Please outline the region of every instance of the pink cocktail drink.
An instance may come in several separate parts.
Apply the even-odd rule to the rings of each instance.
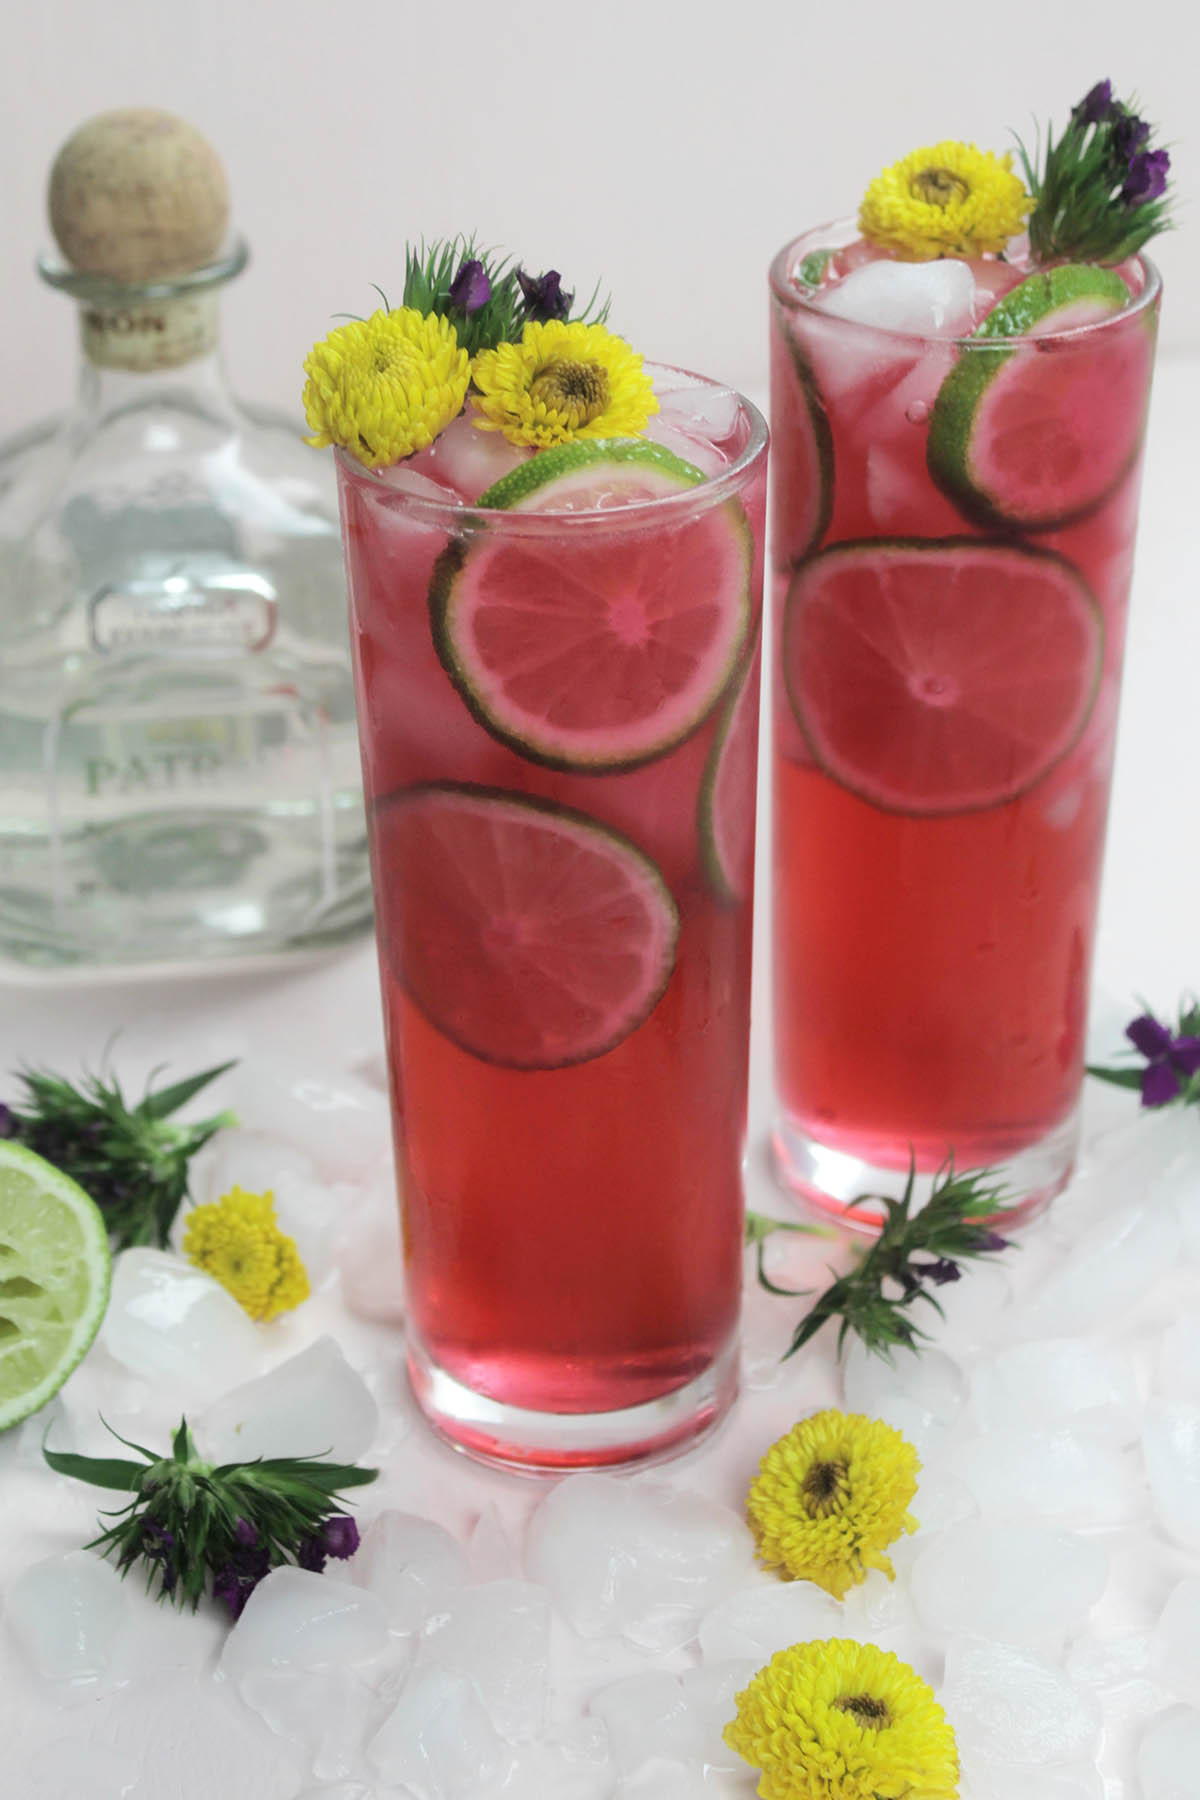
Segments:
[[[407,1271],[409,1367],[420,1404],[452,1441],[483,1455],[545,1468],[624,1461],[682,1442],[717,1417],[732,1397],[740,1284],[766,431],[751,407],[709,383],[656,370],[664,417],[649,427],[671,450],[646,442],[608,469],[570,447],[553,482],[484,509],[469,499],[514,460],[459,420],[436,446],[397,470],[374,475],[343,454],[339,466]],[[678,476],[687,449],[708,478]],[[514,466],[542,471],[559,451]]]
[[[992,259],[898,268],[937,323],[886,328],[870,323],[879,257],[846,228],[822,228],[784,249],[772,267],[774,822],[774,987],[778,1164],[791,1186],[835,1210],[860,1192],[898,1192],[908,1169],[1001,1167],[1011,1189],[1038,1199],[1062,1184],[1074,1155],[1092,955],[1160,283],[1151,265],[1135,259],[1114,270],[1044,272]]]

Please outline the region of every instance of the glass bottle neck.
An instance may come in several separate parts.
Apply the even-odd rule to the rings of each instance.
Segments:
[[[217,294],[213,290],[145,298],[132,297],[122,302],[85,301],[80,308],[81,337],[84,360],[97,368],[139,374],[173,369],[212,356],[217,347],[219,327]]]
[[[239,239],[212,265],[139,285],[120,284],[73,269],[49,256],[39,257],[38,268],[45,281],[79,301],[82,359],[80,399],[87,408],[106,410],[147,403],[158,390],[177,396],[184,390],[212,409],[232,406],[219,355],[218,290],[245,267],[249,252]]]
[[[217,344],[195,354],[166,361],[150,359],[101,361],[89,353],[88,338],[96,329],[81,317],[84,353],[79,366],[78,406],[92,417],[153,405],[160,400],[176,404],[185,399],[208,414],[231,413],[236,409]]]

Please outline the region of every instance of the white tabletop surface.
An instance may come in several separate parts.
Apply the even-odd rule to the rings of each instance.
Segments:
[[[1200,977],[1200,832],[1197,828],[1196,692],[1200,663],[1200,506],[1197,501],[1200,358],[1160,362],[1152,413],[1096,969],[1092,1043],[1116,1050],[1121,1026],[1141,996],[1165,1014]],[[372,944],[363,941],[323,960],[150,984],[116,981],[0,987],[0,1098],[7,1073],[25,1062],[68,1071],[109,1059],[133,1089],[156,1064],[179,1074],[236,1056],[242,1067],[218,1090],[273,1142],[286,1138],[292,1113],[270,1094],[301,1077],[368,1095],[357,1152],[307,1122],[299,1148],[328,1175],[360,1181],[371,1192],[376,1230],[387,1206],[380,1013]],[[31,1677],[13,1634],[0,1624],[0,1731],[5,1741],[3,1792],[13,1800],[115,1796],[160,1800],[292,1800],[314,1781],[303,1753],[225,1697],[217,1714],[189,1701],[179,1682],[203,1679],[222,1633],[214,1617],[168,1626],[158,1688],[77,1691]],[[516,1542],[543,1484],[475,1466],[437,1443],[415,1416],[403,1383],[400,1328],[378,1317],[379,1295],[326,1218],[314,1262],[315,1298],[273,1331],[265,1368],[329,1331],[362,1371],[383,1412],[370,1456],[386,1473],[359,1501],[364,1525],[386,1504],[434,1517],[467,1542],[489,1504]],[[840,1401],[839,1379],[828,1342],[776,1372],[773,1346],[784,1342],[794,1316],[749,1290],[749,1363],[755,1379],[715,1437],[662,1470],[662,1477],[740,1512],[748,1481],[765,1447],[809,1408]],[[63,1497],[37,1467],[36,1440],[28,1427],[0,1442],[0,1591],[32,1562],[78,1547],[92,1517],[87,1498]],[[786,1212],[766,1173],[765,1139],[770,1103],[766,1022],[767,957],[761,941],[757,959],[748,1191],[752,1206]],[[620,1645],[600,1645],[590,1662],[562,1653],[561,1684],[576,1708],[617,1674],[660,1667],[678,1671],[696,1660],[694,1645],[655,1659]],[[75,1377],[81,1407],[96,1391],[118,1409],[139,1400],[152,1420],[180,1410],[163,1388],[135,1393],[101,1346],[91,1382]],[[1132,1800],[1130,1724],[1113,1701],[1104,1787],[1062,1787],[1064,1799]],[[1090,1087],[1084,1121],[1089,1140],[1132,1114],[1130,1097]],[[1033,1282],[1066,1241],[1050,1224],[1034,1228],[1015,1283]],[[93,1786],[81,1785],[70,1756],[80,1743],[94,1747]],[[633,1782],[621,1794],[694,1792],[665,1779]],[[747,1795],[753,1783],[727,1774],[705,1792]]]

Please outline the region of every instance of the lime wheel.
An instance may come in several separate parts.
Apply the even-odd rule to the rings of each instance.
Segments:
[[[735,690],[721,717],[702,779],[698,810],[698,830],[705,873],[715,896],[726,906],[736,906],[752,894],[755,838],[758,708],[761,667],[761,630],[757,627]]]
[[[480,507],[517,512],[587,511],[589,519],[555,534],[481,528],[448,547],[435,569],[429,595],[434,639],[442,663],[473,714],[491,733],[524,756],[552,767],[600,771],[633,767],[663,755],[693,732],[715,706],[737,662],[749,621],[753,543],[743,509],[736,500],[639,521],[638,504],[685,492],[703,480],[698,471],[660,446],[640,440],[580,441],[541,452],[481,497]],[[612,509],[611,525],[594,516]]]
[[[403,988],[435,1027],[474,1056],[509,1067],[533,1070],[567,1067],[605,1054],[634,1032],[660,1000],[674,966],[679,914],[656,865],[626,838],[576,810],[480,786],[431,784],[397,792],[377,804],[374,813],[374,853],[382,892],[391,898],[378,923],[385,954]]]
[[[834,446],[831,426],[809,359],[790,333],[785,315],[776,307],[773,325],[772,362],[772,558],[776,569],[789,570],[814,548],[828,528],[833,510],[834,480]]]
[[[1094,703],[1102,664],[1104,633],[1101,611],[1081,575],[1064,558],[1037,549],[965,538],[847,542],[820,552],[795,573],[787,596],[782,633],[783,675],[791,706],[818,763],[839,783],[879,807],[925,816],[999,806],[1031,788],[1065,755],[1080,736]]]
[[[1127,287],[1111,269],[1067,265],[1030,276],[1005,296],[986,317],[939,390],[930,419],[926,458],[932,477],[968,517],[1036,531],[1062,525],[1093,510],[1110,494],[1135,462],[1144,431],[1154,347],[1153,315],[1107,325],[1130,299]],[[1005,338],[1025,340],[1006,346]]]

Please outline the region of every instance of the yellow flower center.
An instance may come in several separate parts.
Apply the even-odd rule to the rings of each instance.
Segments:
[[[609,403],[611,392],[608,376],[604,368],[596,363],[564,360],[552,363],[536,375],[529,387],[532,400],[545,404],[547,408],[565,415],[573,431],[599,415]]]
[[[954,172],[944,167],[928,167],[915,174],[910,183],[910,191],[914,199],[943,208],[966,200],[970,194],[970,185]]]
[[[883,1701],[873,1696],[864,1693],[837,1697],[831,1704],[838,1710],[849,1713],[862,1725],[875,1730],[885,1730],[892,1722],[890,1710]]]
[[[810,1517],[823,1517],[839,1508],[849,1492],[848,1470],[844,1462],[823,1461],[814,1463],[801,1484]]]

